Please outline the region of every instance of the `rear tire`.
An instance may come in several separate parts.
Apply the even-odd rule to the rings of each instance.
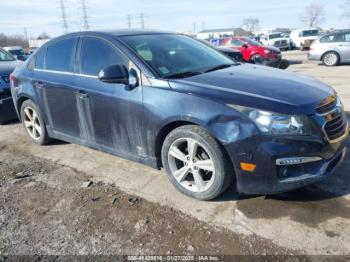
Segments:
[[[162,160],[163,166],[170,181],[179,191],[186,195],[199,200],[210,200],[215,198],[224,192],[232,183],[234,176],[234,171],[230,160],[220,144],[204,129],[198,126],[190,125],[186,125],[175,129],[166,137],[162,147]]]
[[[36,106],[32,100],[25,100],[21,106],[20,112],[21,116],[22,123],[25,129],[27,134],[32,141],[40,145],[45,145],[51,142],[52,140],[49,136],[44,122],[40,111],[37,106]]]
[[[335,52],[328,52],[324,54],[322,58],[322,61],[325,66],[335,66],[339,64],[340,60],[340,59],[339,55]]]

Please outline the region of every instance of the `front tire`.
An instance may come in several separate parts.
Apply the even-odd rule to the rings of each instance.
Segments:
[[[172,184],[181,192],[188,196],[201,200],[210,200],[215,198],[224,192],[230,185],[234,177],[234,171],[230,160],[218,142],[204,129],[198,126],[189,125],[180,127],[170,132],[163,143],[162,152],[162,163],[168,177]]]
[[[39,144],[39,145],[43,145],[47,144],[51,142],[51,138],[48,135],[45,124],[41,115],[40,111],[34,103],[30,100],[25,100],[21,106],[21,111],[20,109],[22,123],[25,129],[27,134],[33,142]]]
[[[325,54],[324,54],[322,58],[322,61],[324,65],[329,66],[335,66],[339,64],[340,60],[339,55],[335,52],[329,52]]]
[[[263,64],[263,58],[259,55],[253,55],[250,59],[250,63],[255,64],[259,64],[257,65],[262,64]]]

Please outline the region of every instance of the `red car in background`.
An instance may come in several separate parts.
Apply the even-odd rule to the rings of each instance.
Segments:
[[[258,64],[262,64],[273,67],[279,68],[282,61],[282,57],[281,52],[278,48],[270,46],[265,46],[259,42],[258,42],[247,37],[225,37],[227,38],[214,39],[210,40],[210,43],[215,46],[226,47],[241,51],[243,59],[246,62]]]

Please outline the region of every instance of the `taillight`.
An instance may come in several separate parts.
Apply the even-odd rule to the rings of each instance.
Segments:
[[[18,83],[18,79],[12,74],[10,74],[10,83],[11,87],[15,88],[16,86],[17,88]]]

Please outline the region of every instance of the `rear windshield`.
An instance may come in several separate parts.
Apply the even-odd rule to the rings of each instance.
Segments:
[[[271,34],[269,35],[269,39],[283,38],[283,35],[279,33],[277,34]]]
[[[307,31],[303,31],[303,35],[304,37],[311,36],[317,36],[319,35],[319,31],[317,30],[305,30]]]

